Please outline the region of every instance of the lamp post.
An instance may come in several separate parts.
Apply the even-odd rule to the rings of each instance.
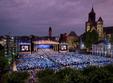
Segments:
[[[82,39],[80,39],[80,50],[86,49],[85,48],[85,46],[83,42],[82,43]]]
[[[107,46],[107,50],[108,54],[107,52],[108,55],[111,54],[110,51],[111,53],[110,49],[111,51],[111,43],[108,43]],[[111,58],[111,55],[110,56]]]

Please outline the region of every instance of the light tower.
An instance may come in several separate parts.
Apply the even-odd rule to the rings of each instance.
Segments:
[[[50,26],[49,29],[48,34],[50,40],[52,36],[52,28]]]

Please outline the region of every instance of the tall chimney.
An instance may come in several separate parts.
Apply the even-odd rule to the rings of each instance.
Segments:
[[[52,36],[52,29],[53,28],[49,27],[49,31],[48,33],[50,40]]]

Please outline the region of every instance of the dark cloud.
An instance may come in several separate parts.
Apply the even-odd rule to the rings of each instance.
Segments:
[[[53,28],[54,35],[58,35],[62,32],[69,32],[73,30],[78,34],[80,34],[84,32],[85,24],[85,20],[86,22],[88,18],[88,14],[90,11],[92,6],[91,2],[92,4],[91,0],[0,0],[0,34],[5,34],[9,32],[12,32],[16,34],[16,35],[25,34],[32,34],[43,35],[47,35],[48,27],[50,26],[54,27]],[[105,26],[113,25],[113,16],[112,11],[113,13],[113,5],[112,7],[113,1],[111,0],[97,0],[93,1],[96,14],[97,14],[97,20],[99,16],[102,16],[103,20],[104,20]]]

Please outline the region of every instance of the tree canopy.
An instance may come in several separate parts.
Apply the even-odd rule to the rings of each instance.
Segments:
[[[91,31],[86,32],[85,36],[84,41],[86,48],[91,48],[93,43],[97,42],[98,40],[98,34],[94,29],[93,31],[89,32]]]
[[[63,69],[56,72],[53,72],[53,69],[52,71],[50,70],[46,70],[38,72],[37,77],[39,81],[39,83],[46,83],[44,82],[49,83],[113,83],[113,72],[112,68],[113,70],[113,65],[107,65],[109,66],[101,67],[91,66],[86,68],[82,70],[80,70],[68,68]]]

